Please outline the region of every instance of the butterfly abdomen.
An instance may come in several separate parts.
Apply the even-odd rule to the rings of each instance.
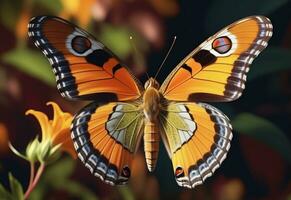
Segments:
[[[144,148],[146,161],[148,169],[151,173],[155,168],[158,156],[159,148],[159,139],[160,141],[159,135],[159,131],[158,124],[153,122],[147,121],[145,122],[144,137]]]

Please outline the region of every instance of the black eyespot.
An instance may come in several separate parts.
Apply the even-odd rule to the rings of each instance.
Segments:
[[[210,52],[210,51],[203,49],[197,52],[197,53],[193,55],[193,59],[197,62],[198,62],[203,66],[201,67],[205,67],[209,65],[214,63],[216,61],[217,57]]]
[[[184,177],[185,176],[184,171],[182,167],[177,167],[175,171],[175,177],[177,178]]]
[[[89,39],[85,37],[81,36],[77,36],[72,39],[71,44],[73,50],[80,54],[84,53],[86,51],[91,48],[91,43]]]
[[[216,51],[221,54],[227,53],[231,48],[232,44],[231,40],[227,37],[225,36],[221,36],[223,37],[220,37],[214,40],[212,44],[212,48]]]
[[[128,178],[130,177],[131,173],[131,172],[128,166],[124,166],[126,167],[123,167],[122,172],[122,176]]]

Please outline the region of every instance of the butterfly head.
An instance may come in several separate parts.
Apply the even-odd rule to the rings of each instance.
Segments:
[[[154,89],[159,89],[160,87],[159,83],[153,78],[152,77],[148,79],[144,85],[144,88],[147,89],[151,87],[156,88]]]

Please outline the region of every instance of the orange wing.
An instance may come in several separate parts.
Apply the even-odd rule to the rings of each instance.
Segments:
[[[197,185],[202,184],[207,177],[211,176],[214,172],[222,163],[225,158],[230,147],[230,143],[232,138],[232,128],[227,117],[222,112],[208,104],[202,103],[179,103],[171,102],[161,113],[160,122],[162,126],[162,138],[172,162],[175,177],[178,184],[184,187],[193,188]]]
[[[75,117],[72,123],[71,133],[74,145],[80,159],[91,172],[93,174],[105,182],[112,185],[127,183],[131,173],[131,167],[133,156],[139,145],[141,139],[143,127],[143,117],[142,113],[135,104],[121,103],[116,103],[114,102],[102,105],[95,102],[90,104],[79,112]]]
[[[173,71],[167,78],[161,87],[161,91],[167,99],[179,101],[231,101],[240,97],[245,86],[246,75],[249,70],[249,66],[262,50],[266,48],[268,41],[272,34],[272,25],[269,19],[263,16],[252,16],[240,20],[223,29],[213,36],[208,39],[186,57]]]
[[[36,46],[40,48],[51,64],[57,80],[57,86],[62,96],[72,99],[83,99],[90,100],[100,96],[107,97],[122,101],[136,99],[140,97],[142,88],[136,80],[131,74],[107,48],[101,43],[97,41],[90,34],[70,23],[58,17],[41,16],[32,18],[28,26],[29,34]]]

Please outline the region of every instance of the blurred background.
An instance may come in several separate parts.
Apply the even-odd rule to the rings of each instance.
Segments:
[[[291,125],[291,1],[287,0],[215,0],[193,1],[162,0],[20,0],[1,0],[0,7],[0,182],[8,186],[7,174],[10,170],[26,189],[29,176],[29,167],[26,162],[16,157],[8,148],[8,141],[12,142],[17,148],[24,151],[26,146],[41,130],[35,120],[24,115],[25,111],[31,108],[52,114],[45,103],[49,101],[56,101],[64,111],[75,113],[88,102],[70,102],[61,98],[56,88],[55,80],[48,61],[27,37],[27,25],[30,18],[37,15],[56,15],[71,21],[94,35],[124,61],[143,82],[146,80],[145,71],[154,76],[174,37],[177,36],[176,43],[158,78],[160,83],[189,52],[214,33],[236,20],[251,15],[264,15],[270,18],[274,27],[274,34],[267,48],[252,64],[243,96],[239,100],[230,103],[216,104],[232,121],[234,136],[228,157],[214,175],[203,184],[192,190],[181,188],[175,182],[171,163],[162,145],[156,170],[153,174],[147,172],[142,147],[134,160],[132,177],[129,185],[114,187],[104,184],[92,175],[80,162],[64,155],[55,163],[48,167],[38,186],[32,194],[31,199],[145,199],[178,199],[182,200],[197,199],[237,200],[242,199],[291,199]],[[137,52],[128,37],[132,36]]]

